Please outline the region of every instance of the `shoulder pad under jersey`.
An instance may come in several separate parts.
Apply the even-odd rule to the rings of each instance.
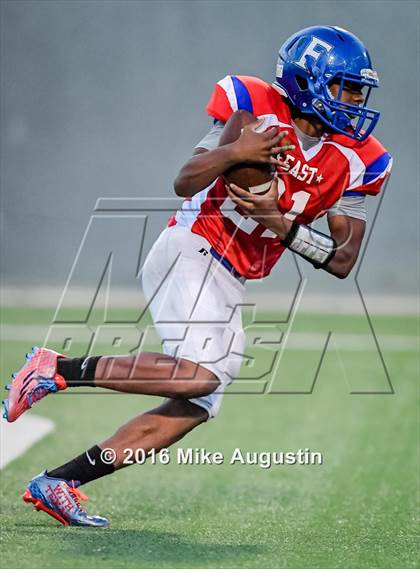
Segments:
[[[371,134],[365,141],[357,141],[343,135],[335,134],[327,138],[327,143],[333,144],[345,155],[349,162],[350,168],[350,183],[343,195],[347,196],[365,194],[375,195],[379,193],[385,180],[390,173],[392,166],[392,157],[380,141]]]
[[[284,120],[290,116],[289,109],[282,96],[271,85],[256,77],[246,76],[227,75],[216,84],[206,108],[208,114],[214,118],[223,122],[227,121],[233,113],[239,110],[245,110],[257,116],[268,114],[275,114]]]

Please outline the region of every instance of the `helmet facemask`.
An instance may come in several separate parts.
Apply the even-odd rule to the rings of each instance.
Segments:
[[[379,86],[379,82],[376,72],[370,69],[362,70],[363,74],[340,72],[330,76],[324,71],[326,57],[321,59],[320,65],[312,65],[307,58],[307,63],[310,73],[307,79],[307,88],[310,95],[308,113],[312,113],[319,117],[328,127],[335,131],[360,141],[365,140],[375,127],[379,119],[380,113],[367,107],[368,102],[372,89]],[[340,101],[347,82],[360,87],[367,87],[363,103],[359,105]],[[334,98],[329,87],[333,82],[337,82],[339,86],[338,95]]]

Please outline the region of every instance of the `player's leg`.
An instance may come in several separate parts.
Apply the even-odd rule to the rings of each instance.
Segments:
[[[172,400],[168,399],[158,407],[134,418],[122,426],[110,437],[97,445],[101,449],[111,449],[116,458],[106,464],[106,471],[112,472],[130,464],[130,462],[124,463],[124,458],[127,458],[129,450],[143,449],[147,454],[151,449],[159,450],[170,446],[179,440],[194,428],[208,419],[208,414],[203,408],[196,405],[187,400]],[[85,461],[86,452],[72,461],[52,471],[48,471],[50,475],[64,478],[68,480],[73,479],[79,480],[84,484],[100,477],[100,463],[104,462],[101,458],[92,465],[94,461],[92,456]]]
[[[222,293],[210,279],[212,286],[203,287],[207,279],[212,258],[204,259],[199,250],[205,240],[184,228],[180,231],[172,228],[162,234],[151,250],[143,268],[143,285],[156,328],[162,339],[165,355],[148,353],[141,353],[134,356],[77,358],[67,359],[50,350],[42,348],[28,355],[28,361],[11,384],[9,397],[5,404],[5,416],[9,422],[14,421],[34,403],[49,394],[70,387],[103,387],[114,390],[141,394],[187,398],[198,397],[211,393],[220,385],[220,379],[212,366],[200,361],[198,352],[210,337],[206,330],[213,327],[218,335],[224,330],[229,319]],[[193,337],[194,350],[184,349],[185,339]],[[218,347],[219,355],[224,356],[229,348],[228,344]],[[200,324],[198,328],[194,312],[197,307]],[[219,265],[220,270],[226,272],[225,268]]]
[[[96,365],[92,384],[88,376],[83,385],[106,388],[114,391],[176,398],[181,397],[185,398],[196,397],[208,394],[215,390],[220,383],[214,373],[194,362],[160,353],[142,352],[132,356],[104,356],[99,358]],[[58,362],[58,369],[66,380],[72,373],[74,360]],[[67,384],[71,385],[71,381]]]
[[[66,359],[50,349],[34,349],[28,356],[28,361],[18,373],[12,383],[6,387],[10,390],[9,397],[4,403],[5,407],[4,416],[9,422],[15,421],[36,402],[49,394],[69,388],[88,387],[101,387],[122,392],[178,398],[199,397],[210,393],[218,387],[220,382],[214,373],[194,362],[158,353],[142,353],[132,356],[77,358]]]
[[[154,263],[150,263],[145,290],[148,301],[153,296],[150,306],[155,324],[167,355],[177,361],[182,360],[193,364],[188,372],[196,377],[197,368],[204,368],[220,381],[220,385],[214,393],[194,398],[192,402],[199,408],[198,417],[188,418],[188,423],[181,426],[179,420],[171,421],[174,427],[169,427],[169,418],[164,422],[148,417],[139,420],[151,435],[150,445],[166,446],[209,416],[214,416],[220,403],[224,388],[236,376],[240,366],[244,335],[242,330],[239,306],[243,303],[243,286],[221,265],[203,261],[199,250],[202,243],[196,243],[197,237],[192,236],[192,244],[185,238],[180,246],[176,239],[177,235],[172,233],[168,247],[173,244],[172,251],[180,262],[171,267],[171,279],[162,278],[159,260],[165,256],[150,253]],[[114,471],[114,465],[105,465],[101,459],[102,443],[100,447],[96,445],[63,467],[70,476],[70,470],[76,466],[79,477],[84,482],[98,478]],[[73,385],[81,385],[87,380],[93,383],[99,362],[98,358],[89,358],[84,366],[84,361],[73,362],[83,373],[82,383],[77,374]],[[135,433],[136,422],[125,426],[114,442],[120,452],[129,441],[138,447],[138,438]],[[124,372],[125,376],[132,376],[133,363],[112,358],[111,369],[115,363],[117,367],[109,376],[106,364],[103,369],[107,382]],[[66,503],[70,502],[69,494],[71,490],[65,481],[44,474],[40,477],[43,484],[66,491]],[[103,520],[86,520],[86,514],[81,525],[101,525]],[[143,371],[147,378],[149,362],[142,361]],[[158,363],[156,360],[151,364],[154,371]],[[122,364],[123,369],[118,372],[118,366]],[[188,403],[180,400],[171,403]],[[170,369],[169,361],[163,358]],[[186,242],[186,250],[181,249]],[[170,377],[175,372],[171,369]],[[82,469],[85,473],[81,476]]]
[[[108,475],[130,463],[124,464],[124,459],[130,456],[126,449],[130,449],[134,452],[138,449],[142,449],[147,453],[152,449],[158,450],[169,447],[193,429],[208,419],[208,414],[203,408],[185,400],[168,400],[158,407],[133,419],[119,429],[114,435],[63,465],[52,470],[43,472],[30,482],[24,496],[24,500],[34,504],[37,509],[41,509],[65,525],[73,525],[105,527],[110,524],[105,518],[87,515],[78,501],[85,496],[78,491],[78,486]],[[105,449],[110,449],[111,461],[108,454],[101,452]]]

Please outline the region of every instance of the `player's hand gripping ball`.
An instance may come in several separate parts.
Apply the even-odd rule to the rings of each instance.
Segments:
[[[264,119],[258,119],[252,114],[247,111],[237,111],[230,117],[225,126],[220,140],[219,145],[233,144],[238,163],[224,173],[224,178],[228,184],[232,183],[254,194],[263,194],[268,191],[277,169],[280,173],[287,171],[288,165],[281,158],[281,154],[287,150],[293,150],[294,146],[285,139],[287,131],[280,132],[276,126],[266,127]]]

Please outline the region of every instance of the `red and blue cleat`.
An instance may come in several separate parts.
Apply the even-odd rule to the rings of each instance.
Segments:
[[[51,477],[44,471],[32,479],[27,488],[23,496],[23,500],[27,503],[32,503],[37,511],[42,510],[64,525],[69,526],[94,527],[99,527],[104,528],[109,526],[109,521],[105,518],[98,516],[89,516],[80,504],[80,500],[88,500],[87,496],[82,493],[77,487],[77,482],[73,481],[68,481]]]
[[[14,422],[27,410],[35,403],[50,393],[54,393],[60,390],[64,390],[67,386],[64,378],[57,373],[57,360],[63,356],[52,350],[45,348],[40,348],[34,347],[30,353],[26,354],[26,362],[19,372],[12,374],[13,382],[5,387],[9,392],[9,397],[3,402],[4,406],[4,412],[3,417],[9,422]]]

